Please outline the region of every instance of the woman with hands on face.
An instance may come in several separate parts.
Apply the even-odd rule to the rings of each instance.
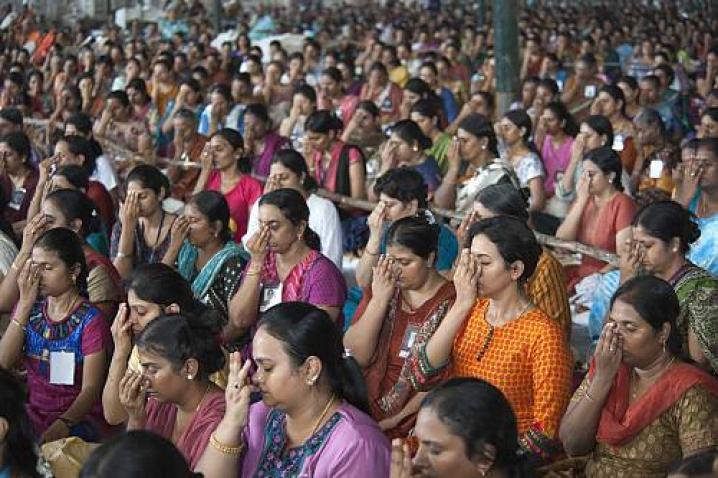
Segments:
[[[230,319],[235,327],[246,334],[255,323],[261,314],[278,302],[295,301],[307,302],[325,310],[334,321],[341,318],[341,308],[346,298],[346,285],[341,272],[332,261],[319,252],[321,248],[319,237],[308,225],[309,210],[301,194],[294,189],[284,188],[266,194],[259,200],[259,230],[246,244],[252,260],[244,272],[240,288],[230,302]]]
[[[555,194],[557,198],[566,203],[570,203],[576,198],[576,186],[582,175],[582,161],[585,154],[594,149],[601,147],[612,147],[614,140],[613,127],[608,119],[599,115],[592,115],[581,122],[579,132],[575,137],[574,141],[571,147],[571,152],[569,161],[562,178],[555,183]]]
[[[577,196],[566,217],[557,230],[556,237],[563,240],[573,241],[615,252],[619,243],[624,240],[630,229],[630,223],[636,209],[634,201],[623,192],[621,181],[622,167],[619,156],[610,147],[602,147],[588,152],[583,159],[582,176],[577,186]],[[568,286],[570,291],[584,277],[597,272],[607,272],[613,267],[600,260],[584,255],[579,267],[568,272]]]
[[[115,225],[112,232],[110,256],[118,272],[123,279],[130,277],[133,268],[142,264],[160,262],[171,242],[171,228],[178,216],[163,211],[162,203],[169,191],[169,182],[166,176],[152,165],[138,165],[129,173],[127,180],[127,194],[124,202],[120,207],[119,221]]]
[[[564,333],[560,325],[531,303],[525,292],[525,283],[533,273],[542,251],[533,233],[522,220],[504,215],[479,221],[471,227],[467,244],[471,247],[463,250],[454,275],[455,302],[429,340],[410,361],[416,384],[431,383],[431,378],[440,373],[447,373],[451,376],[477,377],[486,380],[504,393],[517,416],[520,444],[534,462],[541,463],[550,462],[561,449],[557,437],[559,423],[569,399],[571,383],[572,358]]]
[[[664,476],[670,464],[716,446],[716,418],[718,414],[718,383],[714,377],[694,366],[683,362],[681,355],[681,339],[675,324],[680,308],[671,284],[652,276],[639,276],[623,284],[613,296],[608,317],[586,376],[576,392],[561,423],[560,437],[566,451],[570,456],[590,455],[585,471],[587,476],[607,477],[625,473],[631,476]]]
[[[321,197],[314,193],[317,187],[313,177],[309,173],[305,159],[300,152],[292,149],[282,149],[275,154],[270,167],[270,173],[264,186],[264,195],[277,189],[288,188],[297,190],[305,199],[310,212],[308,225],[320,238],[322,254],[332,260],[337,267],[341,268],[343,259],[342,234],[340,219],[336,206],[329,200]],[[259,230],[259,200],[252,205],[250,212],[247,231],[241,242],[246,246],[251,237]]]
[[[216,430],[197,469],[208,478],[264,476],[282,476],[294,478],[309,476],[319,478],[384,477],[389,475],[389,444],[373,420],[367,415],[366,390],[359,368],[352,357],[344,353],[340,330],[324,311],[306,303],[288,302],[273,307],[263,316],[253,340],[253,357],[258,369],[249,380],[250,360],[242,365],[239,353],[232,354],[230,361],[230,378],[226,392],[226,413]],[[261,392],[262,401],[249,405],[252,384]]]
[[[344,338],[344,343],[363,370],[368,387],[371,414],[389,437],[405,437],[414,424],[422,394],[416,391],[409,360],[432,335],[452,305],[455,295],[453,284],[442,277],[435,267],[440,226],[428,223],[425,218],[413,216],[400,219],[392,224],[388,232],[387,254],[381,256],[373,270],[371,289],[366,289],[353,321]],[[432,383],[438,383],[444,378],[443,373],[432,378]],[[430,384],[422,384],[422,389],[427,389]]]
[[[390,171],[378,179],[374,185],[374,194],[378,197],[379,201],[367,220],[370,232],[368,240],[356,270],[356,278],[358,286],[365,289],[369,287],[372,279],[372,269],[381,254],[386,254],[387,229],[391,223],[406,217],[419,216],[432,220],[433,216],[428,209],[428,188],[420,174],[416,170],[406,167],[401,167]],[[451,230],[445,225],[440,225],[437,254],[434,266],[440,272],[450,271],[459,248],[456,238]]]
[[[238,289],[246,262],[242,257],[240,248],[232,239],[232,235],[229,229],[230,214],[228,205],[222,194],[216,191],[204,191],[194,195],[185,208],[184,215],[178,218],[172,228],[170,245],[163,259],[163,263],[176,267],[180,273],[191,285],[194,296],[199,300],[208,305],[218,313],[222,322],[224,340],[230,341],[237,337],[237,332],[232,330],[232,326],[229,320],[229,303]]]
[[[111,346],[109,326],[99,310],[90,304],[85,297],[87,271],[81,241],[73,231],[63,228],[56,228],[42,234],[31,250],[31,258],[23,264],[18,280],[19,298],[12,320],[0,342],[0,368],[12,369],[20,362],[27,371],[28,401],[26,405],[35,436],[43,443],[70,436],[78,436],[89,441],[98,440],[107,430],[102,415],[100,396],[105,376],[108,350]]]
[[[222,369],[225,362],[225,357],[217,339],[222,328],[214,312],[208,311],[203,314],[161,316],[150,322],[137,339],[141,371],[128,370],[119,383],[119,399],[128,416],[127,430],[143,429],[155,432],[169,440],[182,452],[192,470],[196,467],[225,411],[225,397],[222,389],[210,381],[210,375]]]
[[[177,271],[162,263],[141,265],[134,271],[128,286],[127,303],[121,304],[111,326],[114,348],[107,380],[104,386],[102,400],[105,419],[113,426],[126,422],[128,417],[126,411],[119,401],[119,382],[128,370],[141,374],[139,354],[134,342],[147,325],[159,316],[176,314],[197,315],[205,312],[206,307],[194,298],[190,286]],[[216,373],[211,379],[222,388],[226,383],[226,377]]]
[[[245,150],[244,141],[240,133],[232,129],[225,128],[215,132],[205,146],[200,158],[201,164],[201,171],[194,190],[194,194],[207,190],[219,191],[224,195],[229,207],[232,223],[231,228],[236,242],[240,241],[247,228],[250,207],[262,194],[262,184],[250,175],[251,166],[248,160],[244,155]]]
[[[675,324],[681,335],[684,355],[690,357],[694,362],[710,371],[718,370],[717,344],[718,338],[718,280],[707,271],[693,264],[686,256],[691,246],[700,236],[700,230],[693,215],[675,201],[659,201],[646,206],[638,211],[632,222],[632,239],[627,239],[625,246],[628,250],[621,256],[621,282],[645,273],[654,275],[672,284],[679,301],[680,313]]]

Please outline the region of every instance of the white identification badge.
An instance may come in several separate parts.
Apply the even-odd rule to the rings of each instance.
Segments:
[[[596,95],[596,86],[594,85],[586,85],[584,89],[584,97],[589,98],[594,98]]]
[[[75,356],[74,352],[60,351],[52,351],[50,354],[50,383],[57,385],[74,385],[75,367]]]
[[[649,174],[650,178],[654,179],[658,179],[662,177],[663,164],[663,160],[655,159],[651,161],[649,169]]]
[[[614,136],[614,141],[612,147],[614,151],[620,152],[624,150],[624,139],[623,135],[618,134]]]
[[[416,339],[418,331],[418,327],[410,324],[407,328],[404,337],[400,351],[399,357],[404,359],[409,357],[412,348]]]
[[[282,299],[283,286],[281,283],[277,285],[267,285],[263,286],[260,299],[260,305],[259,309],[261,313],[265,312],[272,307],[280,303]]]

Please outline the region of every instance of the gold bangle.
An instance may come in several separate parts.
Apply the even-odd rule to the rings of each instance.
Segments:
[[[584,397],[590,402],[595,402],[594,398],[588,393],[588,391],[587,389],[584,393]]]
[[[262,269],[257,270],[247,269],[245,273],[245,276],[253,276],[261,274],[262,270]]]
[[[233,455],[235,456],[240,454],[244,448],[244,444],[240,443],[239,445],[235,446],[228,445],[221,442],[216,438],[215,433],[212,433],[210,437],[210,445],[217,450],[222,453],[228,455]]]
[[[125,253],[117,251],[116,258],[120,259],[125,258],[131,258],[133,255],[133,253]]]
[[[10,268],[16,271],[16,272],[20,272],[20,268],[18,267],[14,261],[11,264]]]
[[[366,248],[365,247],[364,252],[365,252],[371,256],[379,256],[380,254],[380,252],[379,251],[375,253],[368,250],[370,249]]]
[[[11,324],[12,324],[21,329],[23,332],[26,331],[26,326],[20,323],[17,319],[13,318],[12,320],[11,318]]]

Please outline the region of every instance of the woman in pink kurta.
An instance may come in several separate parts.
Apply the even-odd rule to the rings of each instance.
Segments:
[[[225,198],[229,206],[231,219],[234,223],[233,231],[235,241],[239,242],[246,232],[249,219],[249,212],[253,204],[262,194],[262,186],[259,181],[246,174],[242,176],[234,187],[228,191],[222,191],[221,182],[221,171],[215,170],[210,175],[205,189],[223,192]]]
[[[209,380],[209,376],[223,369],[226,360],[218,339],[222,329],[215,315],[207,313],[190,314],[186,312],[182,315],[163,315],[151,321],[140,334],[136,343],[140,361],[141,373],[129,368],[120,383],[120,401],[129,415],[127,429],[146,429],[165,437],[175,445],[193,470],[209,444],[211,436],[225,413],[225,398],[223,390]]]
[[[261,393],[262,401],[250,405],[248,400],[250,391],[249,360],[243,364],[238,353],[230,355],[230,370],[226,395],[226,413],[196,470],[208,477],[219,476],[305,478],[384,478],[389,476],[390,452],[388,440],[368,413],[367,397],[360,370],[355,360],[344,352],[340,328],[320,308],[301,302],[284,302],[269,309],[262,318],[253,341],[253,358],[257,368],[251,376],[251,382]],[[297,432],[299,420],[313,425],[311,429]]]

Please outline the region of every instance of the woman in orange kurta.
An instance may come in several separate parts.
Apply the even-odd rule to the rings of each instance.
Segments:
[[[524,290],[524,284],[534,271],[542,251],[533,234],[521,219],[500,216],[479,221],[470,230],[471,248],[463,251],[454,278],[456,301],[434,334],[412,363],[417,383],[427,383],[431,377],[449,367],[451,375],[481,378],[500,389],[512,406],[517,418],[521,447],[538,463],[550,462],[562,449],[557,440],[559,423],[568,403],[571,390],[572,358],[560,325],[531,303]]]

